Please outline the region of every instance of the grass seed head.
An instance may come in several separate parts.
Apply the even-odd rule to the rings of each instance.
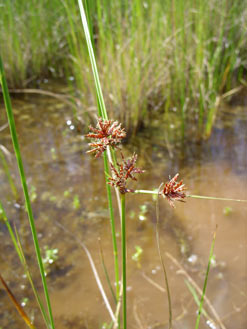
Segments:
[[[133,175],[135,174],[144,172],[145,171],[141,169],[134,166],[137,160],[137,154],[134,153],[131,158],[130,158],[126,160],[121,152],[122,162],[121,164],[117,163],[117,168],[115,168],[111,163],[111,168],[113,173],[113,177],[110,177],[109,180],[108,184],[115,187],[119,188],[120,193],[124,194],[130,192],[135,192],[131,189],[126,188],[127,181],[128,177],[129,178],[133,180],[137,180],[137,178]]]
[[[87,152],[88,153],[92,153],[96,152],[95,157],[99,157],[107,148],[107,146],[110,146],[114,148],[117,148],[120,143],[121,143],[122,139],[126,137],[126,133],[124,128],[121,128],[121,123],[118,123],[118,121],[109,120],[105,120],[101,118],[98,118],[96,128],[91,126],[91,124],[88,129],[92,131],[85,136],[88,138],[93,139],[93,142],[88,144],[92,149]]]
[[[182,180],[179,182],[177,182],[177,180],[179,175],[178,172],[175,176],[166,183],[161,193],[163,197],[167,199],[171,207],[175,208],[174,203],[176,201],[185,202],[184,199],[186,198],[186,194],[184,192],[186,189],[185,185],[184,185]]]

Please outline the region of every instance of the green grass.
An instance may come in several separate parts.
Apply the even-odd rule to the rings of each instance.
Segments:
[[[185,2],[180,0],[113,1],[105,0],[87,1],[87,15],[93,17],[89,27],[93,38],[106,107],[110,117],[119,119],[130,132],[136,132],[139,128],[148,123],[155,113],[165,120],[169,120],[169,115],[175,108],[181,138],[189,134],[191,125],[196,127],[194,134],[210,135],[217,109],[216,97],[225,91],[231,89],[233,78],[240,79],[246,58],[246,8],[243,1],[189,0]],[[76,78],[77,91],[81,97],[84,111],[94,106],[94,83],[86,48],[84,35],[80,28],[77,1],[60,0],[25,1],[14,2],[7,0],[1,5],[0,18],[0,40],[5,46],[0,50],[6,66],[8,79],[12,86],[27,84],[31,80],[49,74],[57,76],[72,74]]]
[[[10,98],[3,65],[2,60],[0,55],[0,84],[2,89],[5,106],[8,120],[9,126],[12,142],[16,157],[21,182],[25,199],[25,204],[28,216],[30,228],[32,233],[35,251],[40,273],[41,278],[48,311],[49,313],[49,324],[51,329],[55,329],[53,318],[48,289],[45,276],[44,266],[42,261],[41,252],[39,245],[38,237],[33,215],[33,213],[25,174],[20,149],[19,143],[16,130],[14,116]]]

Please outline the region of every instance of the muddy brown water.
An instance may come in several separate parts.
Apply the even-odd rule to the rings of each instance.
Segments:
[[[75,131],[71,109],[48,97],[30,97],[14,100],[16,124],[29,187],[31,192],[35,220],[43,254],[46,246],[50,249],[58,248],[58,258],[48,269],[48,282],[56,328],[107,328],[110,318],[98,289],[87,256],[75,238],[83,242],[90,251],[110,302],[114,305],[103,271],[99,244],[103,250],[104,260],[112,282],[114,278],[111,236],[105,191],[102,160],[93,158],[85,153],[88,147],[84,137]],[[206,294],[210,304],[203,304],[207,315],[201,317],[200,328],[216,328],[239,329],[247,328],[247,204],[227,201],[200,200],[188,198],[186,203],[177,203],[175,209],[171,209],[165,199],[160,201],[160,226],[161,248],[167,269],[172,299],[174,328],[195,328],[197,307],[194,299],[186,284],[191,279],[202,289],[213,233],[218,225],[214,254],[215,258],[210,273]],[[153,138],[142,136],[123,150],[128,154],[134,151],[139,153],[138,166],[146,169],[145,174],[140,175],[137,187],[143,189],[156,188],[171,175],[179,172],[191,194],[195,194],[228,198],[247,199],[246,175],[247,163],[247,107],[224,107],[220,109],[211,138],[206,142],[196,143],[186,142],[183,146],[169,147],[161,133],[154,133]],[[154,200],[148,195],[127,195],[127,236],[128,262],[127,266],[128,328],[163,329],[168,328],[168,307],[164,281],[156,245],[155,232],[156,217]],[[26,311],[35,321],[37,328],[45,328],[31,291],[4,224],[0,222],[0,271],[16,296],[23,304]],[[9,165],[21,199],[15,202],[1,163],[0,170],[0,199],[4,205],[11,223],[17,227],[36,285],[41,290],[40,279],[33,250],[32,240],[23,201],[22,192],[13,155]],[[24,329],[24,324],[6,295],[5,291],[0,286],[0,329]],[[0,132],[0,142],[13,154],[8,127]],[[137,246],[142,247],[142,253],[136,262],[132,258]],[[0,127],[7,122],[1,105]],[[119,236],[119,221],[116,210],[116,228]],[[61,225],[71,232],[73,236],[63,230]],[[183,267],[184,271],[179,268],[177,262]]]

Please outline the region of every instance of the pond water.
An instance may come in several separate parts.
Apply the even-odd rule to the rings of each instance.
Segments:
[[[78,243],[77,238],[86,245],[92,256],[110,301],[114,305],[104,274],[100,252],[100,245],[103,252],[104,261],[112,282],[114,277],[111,236],[104,182],[102,159],[95,159],[87,154],[87,141],[74,127],[72,111],[64,105],[48,97],[31,97],[14,100],[15,117],[28,183],[31,193],[34,214],[41,246],[45,256],[45,247],[51,250],[58,249],[57,258],[48,268],[48,283],[55,320],[56,328],[105,328],[110,319],[103,302],[85,252]],[[215,258],[210,273],[206,294],[208,303],[204,303],[206,315],[201,318],[200,328],[216,328],[239,329],[247,328],[247,238],[246,203],[192,199],[188,198],[185,204],[177,202],[175,209],[171,209],[166,200],[160,200],[160,229],[161,249],[167,269],[172,301],[174,328],[195,328],[197,305],[186,284],[191,279],[202,289],[214,230],[218,226],[214,252]],[[124,152],[129,155],[135,151],[139,154],[137,166],[145,169],[146,173],[139,175],[138,184],[132,186],[142,189],[156,188],[178,172],[188,188],[189,194],[194,194],[227,198],[247,199],[246,187],[247,145],[247,107],[221,106],[212,135],[208,141],[193,143],[188,141],[181,145],[171,146],[160,132],[154,131],[147,136],[143,135],[124,147]],[[156,223],[155,202],[149,195],[127,195],[127,244],[128,328],[168,329],[168,307],[163,274],[157,250],[155,234]],[[31,235],[24,206],[21,188],[13,155],[9,164],[21,198],[15,202],[1,163],[0,170],[0,199],[3,203],[11,223],[16,226],[21,238],[22,244],[36,284],[41,290],[41,285],[34,254]],[[0,222],[0,255],[1,273],[18,299],[26,304],[25,309],[35,320],[38,328],[44,328],[42,320],[4,224]],[[0,329],[23,329],[23,323],[4,291],[0,286]],[[13,154],[8,127],[0,132],[0,142]],[[140,247],[143,251],[137,261],[131,258],[136,252],[136,247]],[[7,122],[1,104],[0,128]],[[120,229],[116,210],[117,233]]]

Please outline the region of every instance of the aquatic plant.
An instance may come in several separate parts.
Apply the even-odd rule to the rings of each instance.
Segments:
[[[133,154],[127,161],[121,151],[122,164],[117,161],[115,153],[112,149],[117,145],[113,142],[111,142],[113,130],[108,131],[108,128],[114,126],[113,120],[108,120],[108,118],[102,91],[98,72],[92,42],[92,36],[90,35],[85,12],[82,1],[78,0],[82,22],[87,44],[95,83],[99,117],[97,120],[97,127],[88,126],[92,133],[85,135],[90,138],[96,138],[96,143],[88,143],[93,148],[90,152],[96,152],[96,158],[103,154],[104,158],[105,173],[106,183],[110,185],[120,192],[121,203],[119,205],[120,211],[121,233],[122,259],[122,294],[123,328],[127,329],[127,306],[126,283],[126,234],[125,193],[143,193],[154,194],[158,196],[162,195],[169,203],[171,207],[174,207],[174,201],[184,201],[186,196],[185,192],[186,188],[182,181],[177,182],[179,174],[177,174],[165,184],[163,190],[161,190],[162,183],[158,189],[150,191],[142,190],[134,190],[127,187],[127,179],[137,180],[133,174],[145,172],[142,169],[134,167],[137,159],[137,154]],[[160,250],[158,224],[158,200],[157,203],[157,224],[156,233],[157,245],[164,274],[167,292],[169,308],[169,328],[172,329],[172,309],[170,292],[165,265]],[[214,238],[211,248],[207,271],[206,275],[196,323],[196,329],[198,328],[202,308],[207,284],[208,275],[212,258],[215,238]],[[107,187],[110,214],[113,214],[111,197]],[[115,259],[115,271],[117,270],[116,265],[118,262],[115,251],[115,244],[113,247]],[[109,173],[109,168],[106,161],[109,161],[111,169],[112,177]],[[119,144],[125,135],[124,130],[124,136],[120,133],[121,137],[117,142]],[[113,227],[114,219],[111,215],[111,227]],[[118,306],[120,301],[120,295],[117,293]],[[203,196],[188,195],[191,197],[199,197],[203,198]],[[117,121],[115,126],[122,127]],[[113,236],[113,241],[116,241],[116,236]],[[120,321],[118,318],[118,327],[120,327]],[[116,233],[112,230],[112,236]],[[118,192],[116,197],[120,198]]]
[[[115,149],[125,134],[120,125],[114,121],[109,120],[107,114],[102,93],[91,39],[82,2],[79,0],[82,19],[88,45],[90,57],[92,64],[97,94],[98,108],[99,116],[96,128],[90,127],[91,132],[87,135],[95,140],[91,146],[96,154],[96,157],[103,156],[106,176],[106,185],[108,196],[112,231],[113,245],[113,252],[115,264],[116,294],[117,305],[116,310],[116,316],[110,311],[114,323],[120,327],[120,321],[118,315],[119,306],[122,302],[123,314],[123,328],[127,329],[127,306],[126,283],[126,234],[125,193],[145,193],[152,194],[158,197],[162,195],[169,203],[173,208],[175,201],[184,201],[185,197],[194,197],[208,199],[214,199],[213,198],[185,194],[185,185],[181,182],[177,182],[178,173],[164,185],[163,191],[161,188],[154,190],[135,190],[130,188],[127,184],[127,179],[136,180],[135,174],[143,173],[143,170],[134,166],[137,160],[137,155],[135,154],[127,161],[121,153],[122,163],[119,163],[116,158]],[[31,205],[22,163],[14,121],[6,80],[4,76],[3,67],[0,58],[0,79],[5,99],[6,109],[8,116],[14,145],[25,197],[28,214],[38,260],[40,270],[45,292],[49,315],[46,319],[47,328],[54,326],[48,292],[44,275],[44,270],[40,253],[37,234],[32,213]],[[122,290],[119,286],[118,251],[117,253],[116,237],[111,194],[110,185],[115,188],[117,196],[120,200],[119,208],[120,212],[121,226],[122,262]],[[206,288],[209,269],[212,257],[214,242],[210,254],[208,269],[204,285],[199,312],[201,315],[202,306]],[[171,329],[172,323],[171,302],[169,301],[169,325]],[[169,287],[166,273],[165,275],[167,287]],[[164,272],[165,274],[165,267],[162,260]],[[245,202],[247,200],[236,200]],[[199,319],[196,325],[198,328]],[[159,238],[156,239],[158,244]],[[221,198],[214,198],[221,200]],[[7,226],[6,218],[5,221]],[[161,255],[160,249],[159,254]]]
[[[184,137],[210,136],[222,95],[235,86],[235,79],[239,85],[246,65],[246,7],[244,1],[239,0],[233,1],[223,0],[219,2],[212,0],[187,1],[175,0],[118,1],[98,0],[85,2],[89,28],[89,33],[99,66],[105,100],[110,117],[115,118],[124,124],[129,134],[134,133],[144,126],[149,127],[154,116],[167,123],[169,138],[173,136]],[[66,75],[73,91],[76,82],[76,93],[80,95],[79,114],[86,119],[93,117],[91,110],[94,105],[94,82],[89,67],[90,66],[84,41],[85,37],[80,29],[77,1],[60,0],[32,2],[15,2],[7,0],[1,4],[0,19],[0,35],[3,45],[1,53],[6,65],[8,81],[12,87],[35,84],[45,76],[62,77]],[[168,127],[175,124],[178,129],[174,130]]]

